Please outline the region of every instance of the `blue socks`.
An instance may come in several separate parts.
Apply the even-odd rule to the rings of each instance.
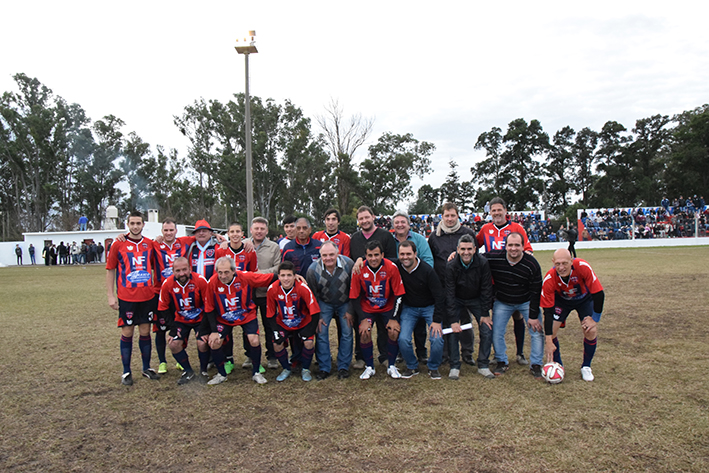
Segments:
[[[132,350],[133,336],[129,337],[121,336],[120,341],[120,350],[124,373],[131,373],[131,364]]]

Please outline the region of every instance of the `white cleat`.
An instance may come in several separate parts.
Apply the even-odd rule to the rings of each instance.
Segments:
[[[591,367],[590,367],[585,366],[581,368],[581,374],[584,381],[594,381],[595,378],[592,372],[592,371]]]
[[[226,381],[227,377],[222,375],[218,373],[206,384],[211,385],[217,385],[222,383]]]
[[[365,380],[370,379],[370,377],[374,376],[376,373],[375,369],[372,367],[367,366],[364,372],[360,375],[360,379]]]
[[[391,378],[396,379],[401,379],[402,377],[396,366],[391,366],[387,369],[387,373]]]
[[[265,384],[267,383],[267,379],[260,373],[258,372],[252,376],[252,380],[258,384]]]

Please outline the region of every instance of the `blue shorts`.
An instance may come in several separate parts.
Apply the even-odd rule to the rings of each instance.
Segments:
[[[199,328],[202,323],[191,324],[187,324],[178,322],[174,322],[174,325],[170,327],[169,335],[175,340],[180,340],[187,341],[189,337],[191,331],[194,330],[196,339],[199,339]]]
[[[555,305],[553,309],[553,318],[555,322],[561,322],[563,327],[565,326],[565,322],[571,311],[576,310],[580,321],[581,321],[586,317],[591,317],[593,313],[593,300],[590,295],[578,301],[570,301],[562,298],[557,295],[555,298]]]
[[[118,299],[119,307],[119,312],[118,327],[129,326],[133,326],[147,324],[153,322],[157,310],[158,300],[157,294],[154,298],[146,301],[135,302]]]

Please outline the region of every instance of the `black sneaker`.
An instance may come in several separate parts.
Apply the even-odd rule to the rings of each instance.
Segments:
[[[121,384],[127,386],[131,386],[133,385],[133,381],[132,374],[129,372],[123,374]]]
[[[421,372],[417,369],[410,369],[408,368],[406,369],[400,373],[402,378],[408,379],[414,376],[419,374]]]
[[[539,379],[539,380],[543,379],[542,370],[542,366],[540,365],[533,364],[530,368],[530,374],[534,376],[535,379]]]
[[[441,379],[441,375],[439,371],[437,370],[430,370],[429,368],[429,377],[432,379],[438,380]]]
[[[330,375],[330,372],[324,371],[319,371],[316,375],[316,379],[319,380],[323,380],[327,379]]]
[[[158,380],[161,378],[158,374],[154,369],[150,368],[149,369],[142,371],[142,375],[147,378],[153,380]]]
[[[181,376],[179,380],[178,378],[177,384],[180,385],[184,385],[188,383],[194,379],[196,375],[194,371],[184,371]]]
[[[348,370],[342,369],[338,371],[338,379],[345,379],[349,378],[350,374]]]
[[[396,361],[396,363],[403,363],[404,359],[400,352],[397,356]]]
[[[500,362],[498,362],[495,369],[494,368],[493,374],[496,376],[500,376],[504,374],[509,368],[509,364]]]
[[[462,357],[463,362],[471,366],[475,366],[476,363],[475,362],[473,359],[472,354],[470,355],[466,355]]]

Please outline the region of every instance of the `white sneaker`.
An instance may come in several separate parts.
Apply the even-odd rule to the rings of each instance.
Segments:
[[[455,368],[451,368],[449,374],[449,379],[456,380],[458,380],[460,375],[460,370]]]
[[[402,376],[398,370],[396,366],[391,366],[387,369],[387,373],[390,377],[394,379],[398,379],[402,378]]]
[[[595,378],[592,372],[592,371],[591,367],[590,367],[585,366],[581,368],[581,374],[584,381],[588,381],[589,382],[594,380]]]
[[[375,369],[372,367],[367,366],[364,372],[360,375],[360,379],[365,380],[366,380],[375,375],[376,373]]]
[[[218,373],[206,384],[211,385],[217,385],[222,383],[226,381],[227,377],[222,375]]]
[[[489,368],[478,368],[478,373],[484,377],[488,379],[493,379],[496,377],[495,376]]]
[[[242,369],[249,369],[253,368],[252,360],[248,359],[241,364]]]
[[[252,380],[258,384],[263,384],[267,383],[267,379],[259,372],[258,372],[252,376]]]

